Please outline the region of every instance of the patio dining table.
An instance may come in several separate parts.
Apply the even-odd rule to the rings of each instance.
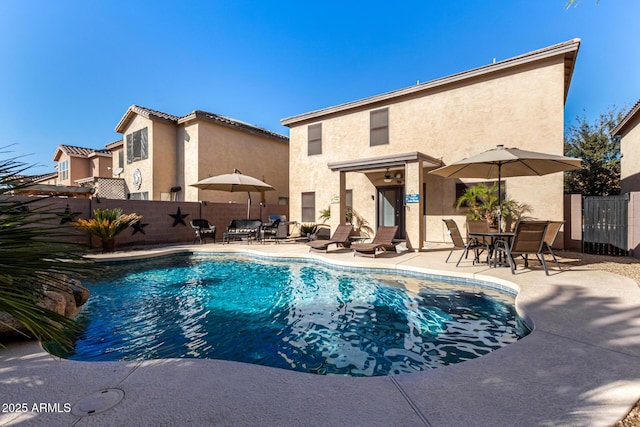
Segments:
[[[485,242],[487,239],[489,240],[488,247],[489,252],[487,258],[487,263],[492,266],[492,260],[494,253],[495,243],[499,240],[504,240],[508,246],[511,242],[516,233],[510,232],[490,232],[469,232],[469,237],[478,238],[484,238]],[[508,262],[504,262],[507,260],[500,259],[496,259],[493,263],[494,266],[509,266]]]

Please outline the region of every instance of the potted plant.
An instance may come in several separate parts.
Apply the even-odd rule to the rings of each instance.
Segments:
[[[316,234],[318,228],[317,224],[301,224],[300,226],[300,230],[301,234],[305,236],[310,240],[315,240],[315,232]]]
[[[86,230],[102,240],[103,253],[112,252],[115,250],[115,237],[126,228],[141,220],[142,216],[135,213],[127,214],[123,214],[122,209],[118,208],[113,209],[94,209],[93,214],[94,218],[86,220],[80,219],[71,223],[72,225]]]

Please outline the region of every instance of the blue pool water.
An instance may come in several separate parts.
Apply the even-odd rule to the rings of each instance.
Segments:
[[[356,376],[373,376],[415,372],[472,359],[513,342],[527,332],[515,313],[513,297],[488,288],[431,281],[414,277],[341,271],[328,266],[303,262],[279,262],[222,255],[187,255],[162,258],[150,261],[111,265],[99,280],[85,284],[91,291],[91,297],[78,318],[83,330],[76,337],[74,349],[67,353],[51,350],[62,357],[86,361],[111,361],[168,358],[213,358],[251,363],[318,374],[338,374]]]

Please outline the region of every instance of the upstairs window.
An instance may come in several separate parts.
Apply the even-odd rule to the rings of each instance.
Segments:
[[[59,177],[60,181],[64,181],[69,179],[69,162],[70,161],[66,160],[64,161],[59,163]]]
[[[316,124],[308,126],[308,156],[322,154],[322,124]]]
[[[148,158],[148,133],[147,128],[144,128],[129,134],[126,137],[127,161],[128,165],[129,164],[136,161],[143,160]]]
[[[373,146],[389,144],[389,128],[388,121],[389,115],[388,108],[372,111],[370,113],[370,146]]]

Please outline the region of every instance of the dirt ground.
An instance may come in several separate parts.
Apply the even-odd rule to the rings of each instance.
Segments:
[[[569,266],[584,266],[595,269],[614,273],[631,278],[640,286],[640,260],[629,257],[619,257],[587,254],[565,251],[557,251],[556,254],[558,256],[561,266],[565,267]],[[638,401],[634,407],[623,419],[616,423],[613,427],[640,427],[640,401]]]

